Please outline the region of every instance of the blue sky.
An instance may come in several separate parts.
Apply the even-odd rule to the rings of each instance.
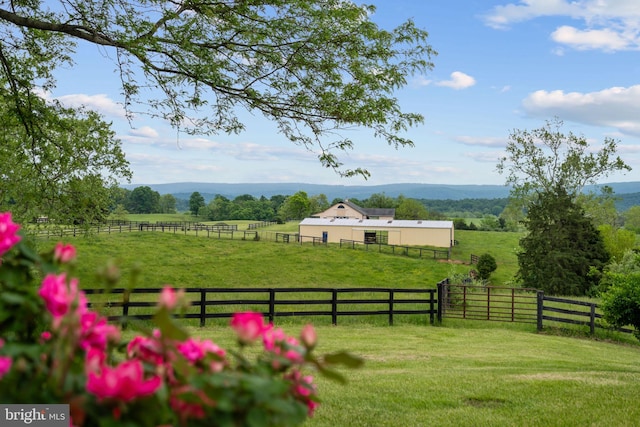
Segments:
[[[364,167],[373,174],[369,180],[358,178],[345,179],[322,167],[314,154],[293,144],[277,132],[274,126],[263,118],[244,113],[246,131],[238,135],[221,134],[208,137],[179,136],[165,123],[138,116],[130,124],[125,118],[112,51],[81,44],[75,67],[58,71],[58,86],[49,96],[71,106],[85,105],[100,112],[113,124],[134,173],[132,184],[148,184],[190,181],[236,183],[295,182],[349,185],[400,183],[457,184],[503,184],[506,179],[494,170],[513,129],[535,129],[556,116],[564,121],[564,131],[584,135],[596,150],[607,136],[619,141],[618,153],[633,170],[625,174],[612,175],[601,182],[640,181],[640,0],[376,0],[368,2],[378,8],[372,19],[382,27],[391,28],[410,18],[429,33],[429,42],[438,53],[434,60],[435,68],[425,75],[415,76],[397,95],[404,110],[423,114],[426,122],[408,132],[416,147],[395,149],[365,131],[354,130],[347,134],[355,143],[354,151],[340,155],[346,167]]]

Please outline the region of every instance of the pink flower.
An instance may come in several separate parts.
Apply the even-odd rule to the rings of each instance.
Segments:
[[[162,381],[160,377],[154,376],[147,380],[144,379],[144,375],[142,363],[138,360],[131,360],[122,363],[113,368],[107,366],[103,366],[100,373],[93,372],[89,372],[86,385],[86,389],[100,399],[113,399],[128,402],[140,397],[151,395],[160,387]]]
[[[20,229],[20,225],[12,222],[11,212],[6,212],[4,213],[0,213],[0,257],[10,249],[21,240],[20,236],[15,233]]]
[[[209,367],[213,372],[220,372],[224,367],[225,350],[221,348],[210,340],[199,340],[190,338],[176,346],[178,350],[190,363],[195,363],[203,359],[208,355],[211,354],[215,355],[214,359],[211,363]]]
[[[317,334],[314,328],[311,324],[306,324],[303,328],[301,332],[301,341],[307,349],[313,349],[317,342]]]
[[[12,361],[11,357],[7,356],[0,356],[0,379],[9,371],[12,365]]]
[[[92,372],[99,373],[104,365],[106,361],[106,353],[99,349],[95,348],[91,348],[86,352],[85,359],[85,372]]]
[[[292,363],[303,363],[305,351],[295,338],[287,336],[281,328],[272,328],[264,333],[263,338],[264,347],[268,351],[285,358]],[[277,363],[275,367],[276,368],[280,367]]]
[[[62,242],[58,242],[54,249],[54,260],[64,264],[69,262],[76,258],[76,248],[72,245],[68,244],[68,245],[63,244]]]
[[[231,326],[237,333],[239,341],[244,344],[250,343],[261,337],[265,332],[271,328],[271,326],[264,324],[263,317],[260,313],[252,312],[245,312],[241,313],[235,313],[231,321]]]
[[[117,327],[114,326],[107,323],[107,319],[100,316],[95,312],[87,310],[86,312],[81,315],[80,324],[81,329],[80,342],[80,347],[87,351],[91,348],[96,348],[101,350],[105,350],[108,342],[117,342],[120,337],[120,333]]]
[[[75,301],[77,301],[77,308],[80,313],[86,312],[86,298],[83,292],[78,291],[78,280],[74,278],[67,285],[66,274],[64,273],[57,275],[51,273],[46,276],[42,282],[39,294],[44,300],[46,308],[53,316],[57,320],[69,312]]]
[[[161,307],[165,307],[170,310],[175,309],[183,297],[185,293],[184,288],[176,292],[171,286],[165,285],[162,290],[160,296],[159,300],[159,304]]]
[[[308,411],[308,416],[312,417],[314,412],[318,405],[316,395],[317,393],[315,385],[313,383],[313,377],[309,376],[303,376],[301,372],[297,370],[294,370],[284,378],[288,379],[292,383],[291,387],[293,394],[297,399],[306,404]]]
[[[136,336],[131,340],[127,346],[127,356],[130,358],[137,358],[145,362],[155,365],[162,365],[164,361],[164,354],[162,345],[160,341],[160,333],[157,329],[153,331],[153,337]]]

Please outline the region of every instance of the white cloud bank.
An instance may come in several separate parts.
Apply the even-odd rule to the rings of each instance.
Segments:
[[[595,92],[584,93],[576,92],[565,92],[561,90],[549,91],[541,90],[531,93],[522,103],[524,110],[530,115],[537,117],[546,117],[557,116],[563,119],[590,125],[613,127],[621,133],[640,137],[640,84],[628,87],[614,87]]]
[[[578,22],[578,26],[562,25],[550,34],[551,39],[562,45],[581,50],[601,50],[608,51],[631,50],[640,50],[640,1],[636,0],[522,0],[519,2],[496,6],[487,14],[483,17],[486,25],[498,29],[505,29],[517,23],[542,17],[566,17]]]

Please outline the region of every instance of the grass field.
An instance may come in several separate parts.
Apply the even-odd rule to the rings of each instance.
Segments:
[[[319,327],[318,354],[345,349],[364,358],[366,363],[362,369],[342,372],[348,376],[348,383],[344,385],[316,376],[320,396],[323,402],[314,417],[304,425],[309,427],[368,426],[636,426],[640,417],[640,407],[636,402],[640,392],[640,348],[634,346],[540,334],[521,328],[494,328],[481,326],[477,328],[355,325],[347,327]],[[193,333],[209,338],[227,347],[232,343],[231,333],[225,328],[216,330],[192,329]],[[298,332],[299,325],[285,325],[285,330],[292,335]]]
[[[322,405],[306,426],[605,426],[632,426],[640,424],[640,347],[631,337],[621,342],[536,333],[533,325],[486,324],[468,321],[447,321],[437,327],[403,323],[393,326],[354,323],[346,326],[319,326],[319,353],[345,349],[366,359],[364,369],[347,372],[349,383],[345,386],[321,378],[317,378]],[[123,280],[127,282],[139,265],[141,271],[138,286],[157,287],[167,283],[180,287],[385,287],[430,288],[453,272],[468,273],[469,265],[321,246],[215,239],[200,237],[147,232],[105,235],[64,239],[77,246],[79,253],[75,274],[84,288],[98,287],[95,271],[111,258],[122,266]],[[491,282],[495,285],[510,281],[517,266],[515,251],[519,237],[517,233],[458,231],[455,238],[461,243],[453,249],[454,259],[464,263],[473,254],[491,253],[499,263]],[[192,334],[229,346],[233,339],[227,327],[216,326],[204,328],[190,327]],[[282,324],[289,333],[295,333],[301,326],[300,320],[291,319]],[[51,248],[55,241],[40,243]]]

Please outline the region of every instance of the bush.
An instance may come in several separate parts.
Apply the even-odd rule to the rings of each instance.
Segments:
[[[480,279],[484,281],[489,279],[491,273],[497,269],[497,264],[495,259],[491,254],[485,253],[479,257],[477,265],[478,275]]]
[[[635,273],[627,274],[613,274],[609,276],[612,283],[608,291],[602,294],[602,308],[605,320],[616,327],[622,327],[628,325],[633,325],[637,330],[633,333],[640,341],[640,273]]]

